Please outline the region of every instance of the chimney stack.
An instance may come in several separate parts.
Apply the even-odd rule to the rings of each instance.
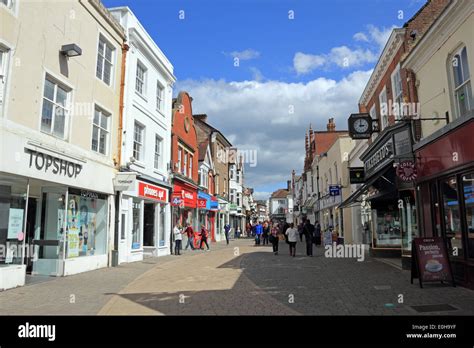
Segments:
[[[327,131],[330,132],[334,132],[336,128],[336,126],[334,122],[334,118],[329,118],[327,126]]]
[[[290,191],[291,191],[291,181],[289,180],[287,180],[287,190]]]

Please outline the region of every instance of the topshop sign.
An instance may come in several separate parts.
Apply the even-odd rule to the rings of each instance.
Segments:
[[[63,159],[27,148],[24,149],[29,155],[29,167],[34,168],[39,171],[43,171],[46,173],[51,173],[56,175],[65,176],[72,178],[76,178],[81,173],[82,169],[82,165]]]

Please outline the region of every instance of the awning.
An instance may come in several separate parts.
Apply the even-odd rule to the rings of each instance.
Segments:
[[[339,209],[344,208],[356,203],[360,203],[361,201],[357,199],[379,178],[379,176],[375,176],[361,186],[348,197],[348,198],[336,207]]]

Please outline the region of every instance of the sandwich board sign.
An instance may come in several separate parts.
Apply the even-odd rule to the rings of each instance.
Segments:
[[[423,282],[451,282],[454,287],[455,285],[454,279],[445,243],[442,237],[424,237],[422,238],[414,238],[412,244],[412,257],[411,282],[413,285],[413,279],[418,278],[421,289],[423,286]]]

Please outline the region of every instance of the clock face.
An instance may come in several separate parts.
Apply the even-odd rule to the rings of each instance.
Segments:
[[[353,125],[354,129],[357,133],[365,133],[368,131],[369,125],[368,121],[365,119],[361,118],[355,120]]]

